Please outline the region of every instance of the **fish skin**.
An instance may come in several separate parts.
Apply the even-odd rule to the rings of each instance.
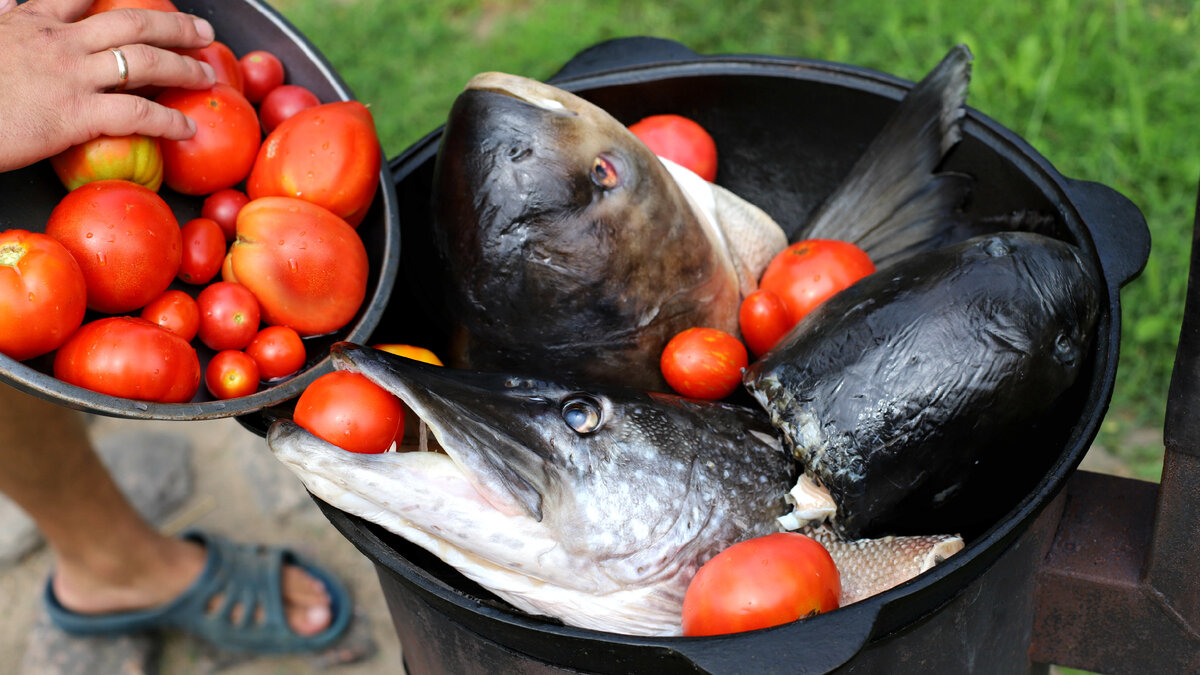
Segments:
[[[557,617],[570,625],[635,635],[677,635],[680,630],[680,611],[688,583],[701,564],[737,541],[779,531],[776,519],[788,509],[784,496],[798,469],[758,409],[617,388],[586,388],[523,377],[440,368],[342,342],[333,348],[334,367],[358,371],[400,397],[429,427],[448,457],[419,452],[356,456],[321,441],[288,421],[275,422],[268,434],[268,445],[316,496],[341,509],[376,523],[426,548],[520,610]],[[589,403],[600,411],[602,423],[591,433],[577,434],[564,420],[564,406]]]
[[[838,507],[832,525],[846,539],[887,534],[967,531],[972,523],[1001,516],[1012,505],[988,499],[990,493],[968,489],[980,464],[997,483],[1009,480],[1034,459],[1022,451],[1037,446],[1024,437],[1074,381],[1089,353],[1099,312],[1097,272],[1071,244],[1037,234],[1012,232],[989,235],[899,260],[829,299],[794,327],[774,349],[744,371],[744,384],[769,415],[809,475],[829,491]]]
[[[721,223],[698,211],[695,197],[684,192],[658,158],[619,121],[586,100],[535,80],[499,73],[482,73],[471,80],[452,106],[436,161],[433,194],[434,239],[447,268],[448,304],[461,327],[452,366],[482,370],[531,372],[668,392],[657,363],[666,341],[685,328],[704,325],[738,335],[737,313],[742,295],[752,289],[770,256],[755,252],[750,262],[729,242],[762,241],[774,251],[786,246],[786,236],[770,218]],[[597,156],[612,162],[619,183],[609,188],[592,179],[592,169]],[[734,195],[714,197],[723,203]]]
[[[842,539],[826,526],[805,529],[802,533],[821,543],[831,555],[839,572],[841,583],[839,606],[845,606],[873,596],[901,584],[934,567],[964,548],[964,540],[957,535],[888,536],[880,538],[849,541]]]

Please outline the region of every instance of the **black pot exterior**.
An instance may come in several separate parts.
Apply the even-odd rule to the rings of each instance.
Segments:
[[[944,168],[974,175],[977,184],[965,210],[976,216],[997,216],[1026,209],[1055,216],[1054,235],[1079,246],[1104,274],[1103,311],[1092,356],[1076,384],[1043,426],[1028,431],[1029,442],[1043,449],[1044,466],[1031,467],[1027,495],[999,522],[967,535],[968,546],[944,564],[899,587],[831,613],[776,628],[713,638],[640,638],[572,628],[511,609],[425,551],[369,523],[321,504],[332,523],[376,564],[412,672],[776,672],[982,670],[1004,672],[1027,668],[1033,576],[1057,520],[1047,509],[1087,451],[1107,408],[1115,378],[1120,332],[1119,288],[1139,274],[1149,253],[1149,236],[1142,213],[1124,197],[1105,186],[1066,179],[1020,138],[973,109],[968,111],[963,141],[950,154]],[[663,111],[692,116],[710,131],[721,149],[717,181],[765,209],[793,233],[846,172],[911,84],[884,74],[839,64],[767,57],[687,57],[668,49],[664,59],[585,75],[566,67],[558,84],[598,104],[626,123]],[[428,198],[440,129],[391,162],[405,228],[401,280],[372,340],[438,346],[448,338],[436,301],[439,272],[428,233]]]
[[[389,169],[385,166],[380,169],[380,186],[369,211],[357,229],[367,250],[369,266],[366,299],[351,323],[329,335],[304,339],[308,358],[300,374],[239,399],[215,400],[203,385],[189,403],[172,404],[143,402],[102,394],[68,384],[52,377],[52,354],[21,363],[0,354],[0,379],[30,394],[79,410],[116,417],[169,420],[214,419],[241,415],[294,400],[317,377],[332,370],[328,348],[338,340],[366,341],[377,324],[389,300],[399,261],[399,229],[398,210]],[[262,0],[177,0],[176,7],[211,21],[218,39],[240,56],[256,48],[271,51],[285,63],[287,82],[307,87],[323,102],[353,99],[353,94],[318,50],[277,12]],[[42,232],[52,209],[66,192],[46,161],[21,170],[0,174],[0,195],[20,195],[20,199],[0,199],[0,230],[16,228]],[[160,192],[181,224],[199,216],[203,198],[177,194],[164,187]],[[215,352],[202,345],[198,350],[202,370]],[[195,295],[201,288],[175,281],[170,287]],[[100,317],[90,311],[84,321]]]

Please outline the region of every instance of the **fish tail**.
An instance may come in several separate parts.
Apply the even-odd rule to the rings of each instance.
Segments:
[[[970,178],[962,174],[933,173],[948,151],[961,139],[972,53],[964,44],[955,46],[934,70],[909,91],[884,127],[852,167],[847,176],[801,229],[801,238],[829,238],[850,241],[860,246],[876,262],[947,244],[947,231],[961,224],[955,214],[969,191]]]

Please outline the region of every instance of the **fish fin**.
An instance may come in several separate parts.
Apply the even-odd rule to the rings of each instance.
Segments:
[[[724,233],[740,277],[743,297],[754,291],[763,272],[775,255],[787,247],[787,235],[774,219],[760,208],[715,183],[712,187],[717,224]]]
[[[951,219],[947,218],[965,199],[966,176],[933,173],[948,151],[961,139],[961,127],[972,58],[969,48],[961,44],[953,47],[941,63],[910,91],[834,192],[827,198],[801,230],[801,238],[829,238],[850,241],[859,245],[874,260],[892,256],[900,251],[913,252],[945,244],[942,228]]]

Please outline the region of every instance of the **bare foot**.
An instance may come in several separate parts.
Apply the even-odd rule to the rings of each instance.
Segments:
[[[196,542],[164,537],[154,549],[124,556],[121,560],[103,560],[84,563],[58,560],[52,582],[55,596],[64,607],[77,613],[95,614],[152,608],[167,603],[186,591],[202,572],[206,559],[206,550]],[[300,568],[290,565],[284,567],[282,578],[284,608],[289,626],[299,635],[308,636],[319,633],[331,624],[332,618],[330,597],[321,582]],[[216,611],[224,600],[219,594],[209,600],[209,610]],[[231,618],[237,622],[245,608],[235,607]],[[262,620],[261,607],[256,620]]]

